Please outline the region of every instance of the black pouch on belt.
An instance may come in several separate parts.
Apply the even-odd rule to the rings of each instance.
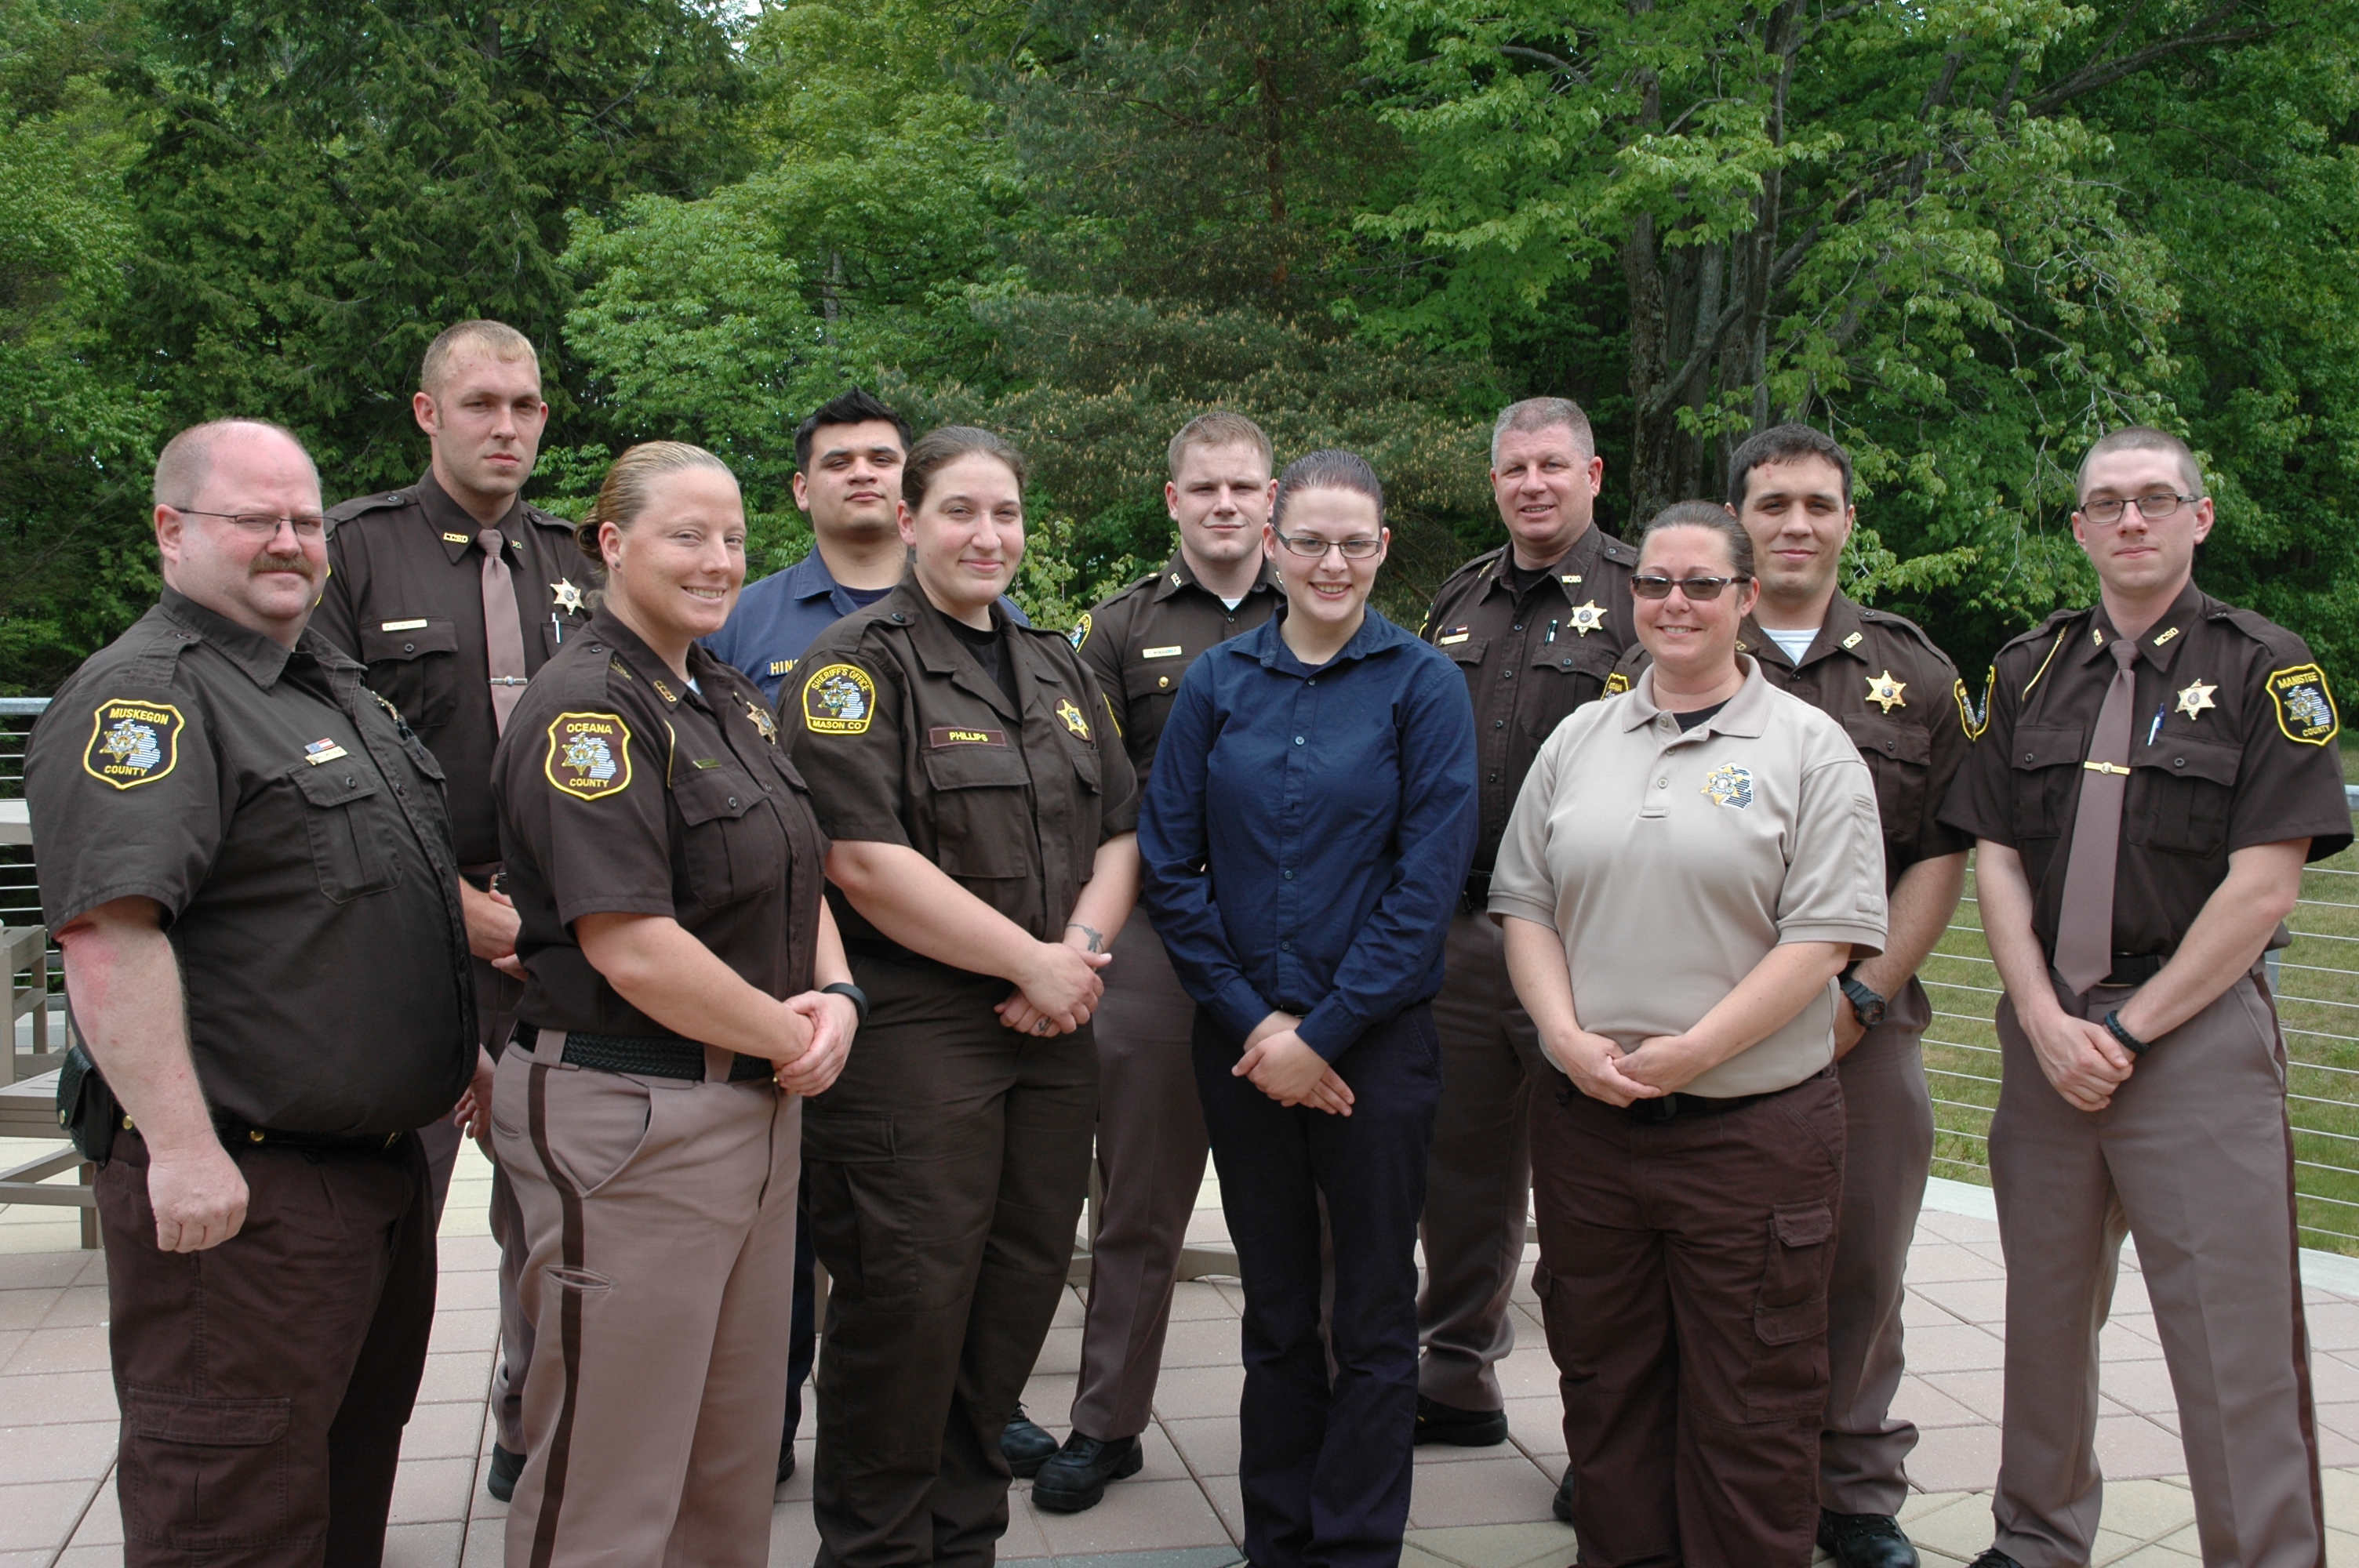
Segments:
[[[121,1124],[121,1107],[83,1044],[72,1044],[60,1071],[56,1105],[59,1122],[76,1150],[87,1160],[102,1165],[108,1161],[115,1130]]]

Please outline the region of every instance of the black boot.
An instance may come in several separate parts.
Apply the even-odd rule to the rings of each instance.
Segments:
[[[1034,1476],[1048,1459],[1059,1452],[1059,1444],[1054,1437],[1030,1420],[1019,1403],[1006,1423],[999,1440],[1000,1449],[1016,1476],[1026,1479]]]
[[[1892,1515],[1838,1513],[1821,1509],[1817,1531],[1817,1543],[1830,1553],[1838,1568],[1921,1568],[1919,1556]]]
[[[1102,1500],[1109,1482],[1136,1476],[1143,1466],[1143,1448],[1138,1437],[1107,1440],[1093,1439],[1075,1431],[1060,1451],[1039,1466],[1031,1493],[1035,1505],[1049,1511],[1068,1513],[1084,1511]]]
[[[1570,1525],[1573,1523],[1573,1507],[1575,1488],[1575,1474],[1568,1465],[1552,1501],[1551,1509],[1553,1516],[1560,1521]]]
[[[1994,1546],[1977,1556],[1968,1568],[2021,1568],[2020,1563]]]
[[[776,1478],[777,1484],[783,1484],[794,1476],[797,1466],[797,1458],[793,1445],[790,1442],[782,1447],[777,1461]]]
[[[1469,1411],[1450,1406],[1419,1395],[1418,1400],[1415,1435],[1416,1444],[1443,1443],[1460,1446],[1492,1446],[1505,1442],[1509,1433],[1506,1412]]]
[[[486,1479],[486,1490],[495,1499],[504,1503],[509,1503],[525,1463],[525,1454],[507,1450],[494,1442],[492,1461]]]

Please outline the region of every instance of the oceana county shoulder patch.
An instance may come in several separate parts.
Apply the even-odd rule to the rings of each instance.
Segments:
[[[806,729],[817,733],[849,735],[864,734],[870,726],[875,708],[875,686],[868,674],[854,665],[838,663],[819,667],[809,676],[802,687],[801,708]]]
[[[180,711],[173,705],[114,698],[98,705],[94,712],[92,733],[83,759],[83,767],[90,775],[122,791],[168,776],[177,763],[178,740],[186,724]]]
[[[632,779],[631,730],[617,714],[599,712],[561,712],[549,726],[549,748],[544,774],[557,790],[579,799],[592,802],[626,790]]]
[[[2290,740],[2302,744],[2325,745],[2339,734],[2339,716],[2324,673],[2316,664],[2308,664],[2271,672],[2266,685],[2275,706],[2279,729]]]

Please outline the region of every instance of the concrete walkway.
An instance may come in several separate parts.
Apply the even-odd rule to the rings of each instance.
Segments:
[[[0,1568],[90,1568],[121,1562],[112,1471],[115,1409],[107,1365],[103,1260],[78,1249],[71,1210],[0,1209]],[[1237,1561],[1238,1290],[1232,1281],[1181,1285],[1141,1476],[1116,1484],[1098,1509],[1068,1517],[1034,1510],[1020,1482],[1003,1559],[1055,1559],[1059,1568],[1220,1568]],[[1908,1315],[1909,1373],[1898,1404],[1925,1433],[1911,1467],[1919,1491],[1904,1516],[1930,1564],[1967,1561],[1991,1541],[1987,1494],[1997,1462],[2004,1274],[1986,1191],[1940,1182],[1912,1253]],[[481,1489],[490,1446],[484,1400],[496,1339],[494,1249],[484,1230],[488,1167],[469,1152],[442,1230],[441,1286],[430,1364],[406,1443],[386,1561],[391,1568],[495,1568],[501,1561],[503,1509]],[[1492,1450],[1420,1448],[1407,1561],[1411,1568],[1563,1568],[1573,1557],[1572,1531],[1551,1521],[1548,1509],[1564,1461],[1553,1377],[1527,1286],[1517,1292],[1518,1348],[1504,1366],[1512,1440]],[[2097,1563],[2150,1568],[2199,1563],[2169,1380],[2133,1259],[2106,1333],[2099,1454],[2110,1480]],[[2359,1562],[2359,1263],[2319,1257],[2309,1260],[2314,1358],[2336,1559]],[[1026,1398],[1033,1416],[1061,1435],[1078,1368],[1082,1301],[1068,1294]],[[804,1438],[798,1476],[778,1490],[770,1561],[807,1568],[817,1549],[809,1500],[810,1442]],[[1208,1181],[1193,1229],[1199,1241],[1223,1237],[1215,1192]]]

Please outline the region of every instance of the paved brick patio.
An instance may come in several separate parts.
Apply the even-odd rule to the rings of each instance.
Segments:
[[[78,1249],[71,1210],[0,1209],[0,1568],[91,1568],[121,1561],[111,1467],[115,1432],[105,1340],[103,1261]],[[1087,1514],[1062,1517],[1032,1509],[1021,1483],[1004,1559],[1056,1559],[1058,1568],[1221,1568],[1238,1560],[1236,1286],[1205,1281],[1180,1287],[1143,1473]],[[1920,1226],[1910,1267],[1908,1378],[1899,1405],[1925,1432],[1911,1469],[1919,1490],[1904,1516],[1930,1563],[1964,1562],[1990,1542],[1987,1493],[1997,1464],[2003,1271],[1986,1193],[1941,1182]],[[489,1170],[471,1151],[462,1163],[442,1233],[442,1282],[429,1368],[405,1446],[387,1557],[390,1568],[484,1568],[500,1563],[503,1510],[481,1488],[490,1444],[484,1399],[496,1338],[494,1251],[482,1222]],[[1550,1520],[1548,1508],[1564,1460],[1552,1377],[1527,1287],[1517,1293],[1519,1347],[1504,1366],[1512,1441],[1496,1450],[1420,1449],[1408,1559],[1411,1568],[1564,1568],[1572,1555],[1572,1532]],[[2100,1453],[2109,1481],[2098,1563],[2149,1568],[2199,1562],[2168,1379],[2134,1261],[2106,1334]],[[2359,1562],[2359,1261],[2310,1259],[2311,1323],[2335,1556]],[[1034,1417],[1061,1433],[1078,1365],[1082,1302],[1069,1293],[1026,1398]],[[778,1491],[770,1561],[805,1568],[814,1557],[806,1437],[798,1476]],[[1210,1183],[1192,1229],[1200,1241],[1223,1235]]]

